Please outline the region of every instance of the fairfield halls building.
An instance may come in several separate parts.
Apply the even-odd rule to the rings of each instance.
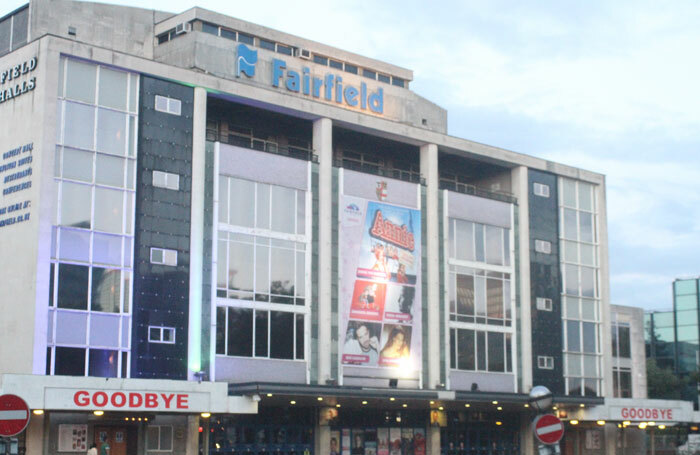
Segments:
[[[293,454],[532,454],[535,450],[528,394],[533,385],[548,386],[561,416],[602,405],[613,393],[605,180],[603,175],[447,135],[447,111],[411,91],[413,71],[200,8],[179,14],[66,0],[35,0],[0,19],[0,393],[20,395],[33,411],[28,428],[11,445],[21,454],[83,453],[95,442],[103,454],[120,455],[170,452],[177,455],[258,453]],[[588,454],[603,453],[615,444],[616,423],[607,423]],[[583,444],[567,422],[562,450]]]

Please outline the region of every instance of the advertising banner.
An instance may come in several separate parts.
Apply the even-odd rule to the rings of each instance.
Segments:
[[[353,196],[343,195],[341,199],[339,248],[341,257],[340,298],[341,331],[340,335],[341,363],[347,365],[397,370],[397,374],[388,376],[398,377],[420,369],[421,359],[421,290],[421,218],[419,210]]]

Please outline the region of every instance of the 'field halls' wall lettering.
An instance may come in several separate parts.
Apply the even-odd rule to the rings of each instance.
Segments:
[[[35,56],[29,60],[0,72],[0,104],[10,100],[35,89],[36,83],[36,77],[22,77],[33,72],[37,66],[37,57]]]
[[[0,163],[0,185],[2,192],[0,199],[0,228],[24,222],[30,220],[31,200],[21,197],[23,191],[32,187],[33,142],[2,153]]]

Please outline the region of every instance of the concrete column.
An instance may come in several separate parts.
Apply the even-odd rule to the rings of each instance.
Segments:
[[[332,121],[326,117],[315,121],[313,125],[313,148],[319,159],[319,193],[318,260],[318,309],[317,313],[318,333],[317,345],[318,349],[318,372],[317,383],[324,384],[331,376],[331,337],[332,257],[332,163],[333,158],[332,147]]]
[[[432,425],[430,425],[427,430],[426,441],[426,455],[440,455],[441,442],[440,427]]]
[[[330,426],[326,425],[319,425],[316,426],[314,446],[314,453],[319,454],[330,454]]]
[[[535,455],[535,444],[534,435],[532,431],[531,422],[534,416],[529,413],[521,414],[520,429],[519,435],[520,437],[520,454],[525,455]]]
[[[26,430],[26,455],[43,455],[44,437],[44,421],[45,415],[33,415],[32,413],[29,424]]]
[[[204,224],[205,163],[206,123],[207,95],[206,90],[197,86],[194,90],[192,164],[191,228],[190,237],[190,273],[188,343],[188,376],[190,380],[194,379],[193,375],[201,370],[202,362],[201,342],[202,338],[202,300]]]
[[[199,415],[187,415],[186,440],[186,444],[185,455],[199,455],[199,424],[200,419]]]
[[[609,258],[607,225],[606,198],[606,188],[604,184],[595,186],[595,192],[594,197],[597,205],[599,253],[600,266],[599,273],[599,281],[601,325],[601,350],[603,353],[603,378],[602,395],[608,397],[614,396],[612,373],[612,357],[610,348],[611,344],[611,330],[610,311]]]
[[[514,233],[518,240],[519,269],[519,289],[520,301],[517,309],[520,322],[520,355],[521,367],[519,367],[521,392],[528,393],[533,385],[532,345],[531,330],[531,305],[529,237],[529,199],[528,168],[523,166],[512,169],[512,189],[518,200],[518,231]]]
[[[436,144],[428,144],[420,147],[420,167],[421,175],[426,181],[426,207],[422,207],[426,214],[426,239],[427,275],[423,281],[427,287],[427,304],[428,352],[423,354],[428,356],[428,384],[423,384],[424,388],[434,389],[440,382],[440,352],[442,345],[442,341],[440,337],[440,272],[438,200],[439,185],[438,162],[438,149]]]

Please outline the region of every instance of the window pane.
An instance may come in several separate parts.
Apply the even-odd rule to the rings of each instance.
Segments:
[[[623,326],[618,326],[618,333],[619,353],[619,357],[626,358],[631,358],[630,333],[630,328]],[[696,317],[697,319],[697,314],[695,311]]]
[[[296,233],[300,235],[305,235],[306,231],[305,220],[306,193],[303,191],[296,190],[297,200],[296,210],[297,214],[297,228]]]
[[[476,332],[477,348],[477,370],[486,370],[486,341],[485,332],[478,331]]]
[[[252,342],[253,332],[253,311],[249,309],[232,308],[228,308],[228,355],[233,356],[242,356],[251,357],[253,344]]]
[[[463,330],[459,329],[455,331],[457,335],[457,368],[461,370],[475,370],[475,359],[474,330]]]
[[[461,260],[474,261],[474,235],[473,233],[474,227],[473,223],[461,220],[455,220],[456,228],[455,250],[456,252],[456,258]]]
[[[476,316],[486,316],[486,297],[485,282],[485,278],[480,276],[474,277],[474,292],[475,298]]]
[[[583,212],[579,212],[580,228],[580,241],[592,243],[594,242],[592,214]]]
[[[484,237],[483,230],[484,226],[480,224],[474,224],[475,234],[475,260],[479,262],[484,262]]]
[[[0,22],[0,56],[10,51],[11,31],[11,17],[9,17],[4,20]]]
[[[229,245],[229,258],[228,273],[229,289],[253,292],[253,270],[249,261],[253,256],[253,245],[231,241]]]
[[[300,314],[296,314],[296,359],[305,359],[305,344],[304,319],[304,315]]]
[[[107,269],[95,267],[92,270],[92,280],[91,307],[92,311],[119,313],[120,309],[120,299],[121,271],[117,269]]]
[[[123,285],[123,290],[122,294],[124,295],[123,309],[123,313],[129,313],[130,309],[130,302],[131,290],[130,286],[131,278],[131,272],[127,271],[123,271],[123,278],[124,276]],[[123,337],[123,343],[128,343],[128,338]]]
[[[85,349],[81,348],[55,347],[55,354],[54,375],[80,376],[85,376]]]
[[[92,182],[93,170],[93,159],[94,153],[71,149],[69,148],[63,148],[63,165],[62,176],[67,179],[79,180],[86,182]]]
[[[490,264],[501,265],[503,264],[503,230],[504,229],[492,226],[485,226],[486,244],[486,262]]]
[[[565,305],[565,317],[571,319],[580,319],[579,299],[572,297],[563,297]]]
[[[578,243],[569,241],[562,241],[563,245],[564,261],[568,262],[579,263],[578,252]]]
[[[99,98],[98,102],[100,106],[109,107],[122,110],[126,110],[128,73],[113,70],[101,66],[99,80]]]
[[[281,359],[293,359],[294,341],[294,313],[271,311],[270,316],[271,320],[270,325],[271,334],[270,339],[275,341],[270,346],[270,357]]]
[[[95,377],[118,377],[118,351],[112,350],[90,349],[89,352],[89,364],[88,375]]]
[[[598,377],[597,368],[597,361],[598,357],[596,356],[587,355],[583,357],[583,377]]]
[[[98,109],[97,138],[97,150],[118,155],[126,155],[126,114],[105,109]]]
[[[586,299],[581,299],[581,318],[583,319],[592,320],[596,319],[595,313],[596,307],[596,303],[594,300]]]
[[[133,113],[137,111],[136,101],[137,95],[138,83],[139,79],[137,74],[131,74],[130,76],[129,93],[129,111]]]
[[[571,240],[577,240],[577,224],[576,211],[569,209],[563,209],[564,215],[564,238]]]
[[[505,334],[506,345],[505,350],[506,348],[506,371],[508,372],[512,372],[512,358],[511,354],[512,348],[512,334],[508,333]]]
[[[580,259],[581,264],[587,265],[594,266],[596,265],[595,260],[595,247],[592,245],[580,244],[581,256],[581,261]]]
[[[583,352],[592,353],[596,353],[596,327],[594,323],[588,322],[582,322],[583,338]]]
[[[220,176],[219,183],[219,198],[218,202],[219,214],[219,223],[224,223],[228,224],[228,205],[229,207],[228,198],[228,183],[229,179],[224,176]]]
[[[82,105],[77,103],[65,102],[65,114],[64,137],[63,141],[64,145],[72,146],[80,148],[92,150],[94,146],[95,111],[94,107]]]
[[[124,167],[125,159],[113,156],[103,155],[98,153],[96,156],[96,172],[95,183],[119,187],[124,187]]]
[[[578,185],[579,209],[589,211],[593,211],[592,194],[592,185],[583,182],[579,182]]]
[[[86,63],[71,59],[67,59],[66,82],[66,98],[74,99],[88,103],[94,104],[95,100],[96,65]]]
[[[567,179],[562,179],[562,184],[563,202],[565,206],[572,207],[576,207],[576,185],[575,181]]]
[[[61,186],[62,193],[61,196],[61,225],[85,228],[90,229],[91,203],[91,187],[89,186],[63,182]]]
[[[262,357],[268,357],[268,320],[269,312],[265,311],[255,311],[255,356]]]
[[[297,297],[305,297],[305,253],[302,251],[297,251],[296,254],[297,261],[296,262],[296,281],[294,291]]]
[[[495,279],[487,279],[487,314],[489,318],[494,318],[501,319],[504,317],[503,308],[503,281]]]
[[[566,264],[564,265],[565,275],[565,293],[572,295],[579,295],[578,269],[578,267],[573,265]]]
[[[270,262],[271,266],[270,277],[270,293],[274,295],[283,296],[293,296],[293,288],[295,276],[294,265],[294,251],[283,248],[273,247],[271,250],[271,257]],[[277,299],[273,297],[271,301],[281,303],[294,303],[286,299]]]
[[[505,370],[504,353],[504,334],[500,333],[488,332],[488,370],[491,371],[501,372]]]
[[[100,231],[118,233],[122,233],[123,215],[123,192],[118,190],[112,190],[96,187],[95,192],[94,229]]]
[[[674,287],[675,293],[676,295],[697,294],[697,287],[696,280],[692,279],[693,280],[679,280],[674,282]]]
[[[256,185],[257,189],[256,223],[256,227],[266,229],[270,229],[270,185],[259,183]]]
[[[160,451],[172,451],[172,426],[160,426]]]
[[[227,285],[227,254],[228,242],[224,240],[220,240],[216,243],[218,244],[217,253],[217,288],[221,289],[225,289]],[[221,232],[218,234],[221,236]]]
[[[587,267],[580,267],[581,273],[581,291],[583,296],[588,297],[595,297],[595,288],[596,290],[595,281],[595,269]]]
[[[460,275],[456,275],[457,289],[457,306],[456,310],[458,314],[474,316],[474,277],[470,275]]]
[[[575,354],[566,354],[567,364],[567,374],[571,376],[581,376],[581,355]]]
[[[155,426],[149,426],[147,429],[146,446],[147,450],[158,450],[159,440],[159,427]]]
[[[230,199],[229,212],[229,224],[247,227],[254,227],[254,204],[255,202],[254,183],[249,181],[235,178],[229,178],[230,183],[229,194]]]
[[[216,312],[217,312],[216,319],[216,354],[225,354],[226,338],[225,340],[226,324],[226,307],[217,307]]]
[[[260,300],[269,301],[270,285],[270,281],[269,277],[270,273],[270,261],[269,259],[270,249],[268,245],[264,245],[257,244],[255,247],[255,292],[260,296],[256,295],[256,300]]]
[[[81,266],[69,264],[60,264],[58,276],[58,297],[57,306],[60,308],[87,310],[88,284],[88,278],[89,268],[85,266]]]
[[[271,230],[279,232],[295,233],[295,222],[296,216],[295,203],[296,197],[295,190],[279,186],[271,186],[271,212],[272,216],[271,225]]]
[[[60,231],[60,245],[59,258],[66,260],[85,262],[89,261],[90,231],[62,229]]]
[[[118,236],[95,233],[93,239],[93,262],[97,263],[115,265],[121,265],[122,241],[122,237]]]
[[[580,322],[576,321],[566,321],[567,337],[567,350],[573,352],[581,352],[580,331]]]
[[[691,309],[696,311],[698,306],[697,296],[693,294],[694,295],[676,296],[675,301],[675,308],[678,310],[687,310]]]

